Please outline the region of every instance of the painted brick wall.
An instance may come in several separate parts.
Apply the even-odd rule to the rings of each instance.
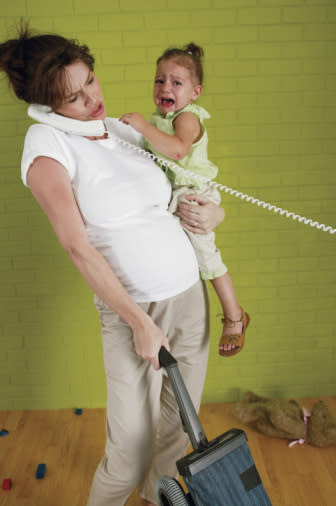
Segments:
[[[204,46],[205,54],[205,87],[200,102],[213,116],[208,122],[210,156],[220,167],[219,182],[335,227],[336,98],[336,0],[150,0],[140,3],[136,0],[60,1],[53,4],[32,0],[16,0],[2,6],[0,25],[1,41],[15,33],[13,29],[20,16],[29,19],[34,28],[77,38],[88,44],[96,56],[96,71],[102,83],[109,115],[118,116],[127,111],[140,111],[148,117],[153,108],[151,94],[155,58],[168,46],[194,41]],[[27,189],[20,183],[19,168],[24,134],[30,122],[26,116],[26,106],[14,99],[5,82],[0,82],[0,100],[0,409],[43,408],[104,405],[105,393],[99,327],[90,292],[59,245],[47,221]],[[216,351],[220,331],[219,306],[211,291],[211,349],[204,401],[235,401],[246,388],[277,396],[332,395],[336,393],[335,236],[266,211],[224,193],[225,221],[217,230],[217,241],[229,266],[241,303],[253,315],[244,353],[232,358],[219,358]]]

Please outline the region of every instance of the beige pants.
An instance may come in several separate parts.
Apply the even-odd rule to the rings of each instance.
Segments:
[[[105,454],[97,468],[87,506],[123,506],[136,487],[140,486],[140,495],[155,504],[155,484],[158,477],[164,474],[176,477],[176,467],[175,462],[185,454],[189,441],[188,436],[183,432],[177,405],[168,379],[164,370],[155,371],[151,365],[136,355],[133,342],[131,329],[117,314],[96,297],[95,302],[100,315],[101,322],[107,385],[107,437]],[[206,372],[208,352],[208,298],[205,284],[200,281],[188,290],[172,298],[159,302],[139,304],[168,337],[172,353],[178,361],[178,365],[195,406],[199,409],[200,401]]]

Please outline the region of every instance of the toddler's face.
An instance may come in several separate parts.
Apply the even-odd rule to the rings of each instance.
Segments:
[[[155,79],[153,94],[154,102],[162,114],[166,114],[169,112],[177,112],[198,98],[202,90],[201,85],[194,83],[189,69],[178,64],[172,59],[167,60],[163,60],[158,64]]]

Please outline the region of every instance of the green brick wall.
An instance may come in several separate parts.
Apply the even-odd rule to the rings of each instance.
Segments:
[[[336,227],[335,197],[336,185],[336,2],[332,0],[152,0],[140,3],[136,0],[60,1],[53,4],[32,0],[14,0],[1,7],[0,40],[12,35],[20,15],[29,20],[34,28],[78,38],[89,45],[96,56],[96,71],[102,83],[109,114],[116,117],[128,111],[140,111],[148,117],[152,110],[151,90],[155,59],[167,46],[195,41],[205,48],[205,87],[200,102],[213,116],[208,122],[210,155],[220,168],[218,181],[248,194]],[[59,408],[76,406],[91,407],[105,405],[105,390],[99,327],[91,293],[59,245],[45,217],[20,179],[20,158],[25,132],[29,124],[25,105],[14,99],[3,79],[0,83],[0,372],[0,409]],[[242,201],[228,194],[222,194],[227,218],[217,231],[217,242],[230,269],[241,304],[253,315],[244,352],[233,358],[219,358],[216,348],[220,333],[219,304],[211,291],[211,349],[204,401],[234,401],[248,388],[274,397],[336,395],[335,235],[331,235]]]

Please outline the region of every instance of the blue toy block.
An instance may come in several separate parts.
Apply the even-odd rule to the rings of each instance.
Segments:
[[[45,475],[46,469],[46,465],[45,463],[41,463],[37,466],[36,473],[36,479],[43,479]]]
[[[76,410],[75,408],[75,414],[77,415],[81,415],[82,413],[82,409],[81,408],[77,408]]]
[[[7,436],[9,432],[5,429],[2,429],[0,432],[0,436]]]

